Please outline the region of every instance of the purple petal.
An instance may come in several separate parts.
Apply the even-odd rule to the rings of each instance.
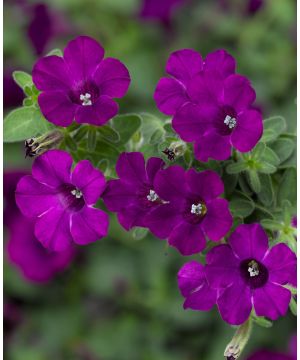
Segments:
[[[224,192],[224,185],[219,175],[215,172],[211,170],[202,171],[197,173],[195,169],[190,169],[185,173],[186,181],[191,192],[200,196],[204,200],[211,200],[216,198]]]
[[[178,109],[183,105],[189,101],[184,85],[178,81],[174,79],[168,78],[162,78],[158,83],[154,93],[154,99],[159,110],[167,115],[171,115],[175,114]]]
[[[154,179],[156,175],[157,172],[161,169],[162,169],[165,164],[163,160],[159,158],[153,157],[152,157],[148,159],[146,166],[146,171],[149,183],[152,184],[154,183]]]
[[[185,82],[189,80],[202,70],[203,66],[203,62],[202,58],[200,54],[194,50],[190,49],[184,49],[173,52],[167,61],[166,72],[173,76],[177,79]]]
[[[184,141],[194,141],[199,140],[204,133],[211,125],[211,120],[216,109],[209,106],[203,106],[201,108],[198,104],[187,103],[179,109],[175,115],[172,121],[172,125],[174,129],[180,136]]]
[[[185,297],[186,297],[194,290],[198,287],[203,285],[203,284],[205,280],[205,273],[204,266],[200,263],[194,260],[191,261],[183,265],[181,269],[179,271],[177,276],[178,284],[181,294]]]
[[[217,295],[217,291],[209,287],[206,281],[205,281],[202,287],[197,290],[189,295],[184,303],[184,307],[185,309],[189,308],[194,310],[205,311],[209,311],[216,303]]]
[[[86,204],[91,205],[95,204],[104,190],[106,185],[104,176],[101,171],[93,167],[93,166],[89,160],[81,160],[75,167],[72,173],[71,177],[71,181],[83,194],[84,199]]]
[[[137,202],[132,204],[131,204],[126,207],[123,207],[118,213],[118,220],[121,225],[128,231],[134,227],[137,226],[142,227],[146,227],[145,224],[145,217],[147,214],[151,209],[152,208],[142,208]]]
[[[28,217],[35,217],[40,215],[51,208],[59,206],[59,201],[54,189],[50,188],[44,184],[40,183],[31,176],[27,175],[22,178],[19,182],[16,189],[16,202],[19,208],[24,215]]]
[[[239,325],[245,322],[249,318],[252,308],[250,287],[241,282],[234,282],[230,287],[226,288],[222,295],[218,298],[217,303],[222,319],[228,323],[232,325]]]
[[[57,207],[54,207],[40,217],[39,217],[35,225],[35,235],[39,241],[43,244],[44,247],[52,251],[60,252],[61,251],[65,251],[72,243],[72,236],[70,232],[70,213],[67,211]]]
[[[238,280],[239,274],[239,264],[238,260],[234,255],[229,245],[222,244],[211,249],[208,253],[206,257],[206,276],[209,284],[214,288],[222,288],[232,284]]]
[[[219,71],[224,78],[228,77],[230,75],[235,73],[236,63],[235,59],[229,54],[224,50],[220,49],[222,50],[217,50],[207,55],[205,61],[205,69],[214,70],[215,70]]]
[[[156,193],[160,196],[160,198],[166,201],[176,200],[184,197],[186,192],[185,174],[185,170],[181,166],[177,165],[173,165],[166,169],[160,170],[157,172],[154,183],[154,189]]]
[[[52,91],[50,92],[45,92],[41,93],[38,97],[38,102],[42,113],[47,120],[58,126],[66,127],[70,125],[73,121],[76,109],[76,105],[72,103],[69,97],[66,92],[60,91]]]
[[[204,234],[201,228],[201,226],[192,224],[186,222],[182,222],[177,225],[173,230],[170,235],[168,241],[169,244],[177,249],[182,255],[187,256],[198,253],[204,249],[206,245],[206,242]]]
[[[269,272],[269,281],[275,283],[284,285],[288,283],[292,284],[296,284],[297,272],[297,260],[296,256],[286,244],[280,243],[271,248],[263,260],[264,265],[268,268]]]
[[[142,153],[138,152],[123,152],[119,157],[116,166],[116,172],[120,179],[125,181],[134,183],[139,184],[143,184],[147,181],[146,174],[145,165],[145,161]]]
[[[51,187],[55,187],[56,188],[63,184],[67,184],[70,183],[70,174],[73,161],[71,156],[68,152],[61,150],[49,150],[40,156],[36,158],[32,166],[32,176],[41,183],[46,184]]]
[[[115,212],[120,211],[122,208],[127,207],[131,204],[136,202],[136,196],[137,198],[136,189],[136,184],[128,183],[122,180],[109,180],[106,189],[103,195],[102,195],[104,203],[109,210]]]
[[[232,225],[233,221],[232,215],[229,210],[229,204],[227,200],[223,199],[216,199],[206,204],[207,208],[207,212],[201,224],[202,228],[209,239],[213,241],[218,241],[228,233]]]
[[[249,81],[246,77],[239,75],[231,75],[225,80],[224,87],[224,103],[231,106],[238,112],[248,108],[255,101],[256,95],[254,90],[251,86]]]
[[[216,160],[221,161],[228,159],[231,155],[231,151],[230,138],[229,136],[222,136],[214,132],[209,132],[203,136],[195,143],[194,148],[196,160],[197,159],[201,161],[206,162],[211,158]]]
[[[94,73],[97,67],[103,58],[104,54],[104,50],[100,44],[92,38],[85,36],[80,36],[69,42],[67,46],[64,51],[64,59],[69,68],[71,76],[74,81],[81,81],[85,80]]]
[[[253,305],[257,316],[264,316],[270,318],[271,320],[275,320],[279,317],[285,315],[288,309],[291,297],[290,291],[279,285],[277,285],[269,282],[263,287],[255,289],[253,296]]]
[[[223,95],[224,83],[223,79],[217,71],[207,70],[192,78],[189,83],[187,90],[187,92],[191,99],[201,105],[208,104],[212,104],[217,105],[221,99]]]
[[[75,243],[81,245],[85,245],[96,241],[107,235],[109,223],[109,217],[104,211],[90,207],[85,206],[81,211],[77,212],[72,215],[71,232],[73,239]]]
[[[257,223],[251,224],[243,224],[239,225],[231,235],[228,241],[231,246],[233,251],[237,257],[241,260],[247,259],[262,260],[268,250],[268,238],[266,234],[261,225]]]
[[[115,98],[119,98],[123,97],[126,93],[128,89],[130,82],[130,76],[128,71],[124,64],[118,60],[113,58],[106,58],[99,64],[94,75],[94,79],[98,86],[101,94],[109,96]]]
[[[39,90],[44,91],[62,91],[67,92],[70,88],[71,84],[71,80],[69,75],[68,68],[65,63],[63,58],[58,56],[47,56],[38,60],[35,64],[32,71],[32,75],[33,81],[35,85]]]
[[[75,116],[76,122],[81,123],[86,123],[98,126],[104,125],[108,120],[112,118],[117,114],[119,109],[118,104],[108,96],[104,95],[99,97],[95,103],[90,106],[77,106],[77,110]]]
[[[145,226],[149,228],[152,233],[159,238],[166,239],[174,228],[182,219],[182,215],[180,214],[176,205],[165,204],[157,207],[152,210],[145,218]]]
[[[241,152],[247,152],[254,148],[257,143],[261,137],[263,133],[263,123],[261,113],[255,110],[247,110],[238,115],[237,124],[236,128],[234,130],[231,135],[231,141],[234,147]]]

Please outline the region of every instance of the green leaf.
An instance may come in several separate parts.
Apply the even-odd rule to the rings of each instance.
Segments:
[[[281,231],[283,226],[282,224],[274,220],[268,219],[262,219],[260,223],[264,228],[269,230],[272,231]]]
[[[77,148],[77,144],[76,143],[70,135],[65,135],[65,138],[64,139],[67,147],[71,150],[75,152],[76,152]]]
[[[291,311],[294,316],[297,316],[297,304],[294,298],[295,297],[292,297],[289,305]]]
[[[163,141],[164,131],[163,131],[159,128],[154,131],[154,132],[151,136],[149,143],[151,144],[155,144],[159,143]]]
[[[258,171],[261,173],[266,174],[270,174],[275,173],[277,169],[276,166],[273,165],[269,163],[265,162],[261,162],[260,164],[259,162],[259,166]]]
[[[137,227],[133,229],[132,234],[134,239],[139,240],[140,240],[146,237],[148,233],[148,229],[146,228]]]
[[[98,128],[97,129],[98,132],[102,137],[111,142],[116,143],[120,141],[120,136],[118,132],[114,129],[108,125],[106,125]]]
[[[33,84],[32,77],[31,75],[25,72],[21,71],[14,71],[12,75],[15,82],[23,89],[27,86],[32,87]]]
[[[271,147],[273,150],[277,155],[280,160],[280,164],[289,158],[293,152],[295,146],[294,142],[290,139],[286,138],[279,138],[273,143],[272,143]]]
[[[261,202],[266,206],[271,206],[274,202],[275,198],[273,186],[272,181],[270,175],[266,174],[260,174],[259,176],[261,184],[261,190],[257,195]]]
[[[223,172],[222,179],[224,184],[225,192],[226,196],[230,196],[233,192],[237,185],[239,176],[238,174],[229,174],[225,172]]]
[[[259,142],[251,152],[252,156],[252,158],[258,159],[262,157],[265,151],[266,147],[266,146],[263,142]],[[244,156],[248,156],[247,152]]]
[[[58,48],[56,48],[50,51],[50,52],[45,55],[47,56],[57,56],[62,57],[63,55],[62,51]]]
[[[246,170],[247,168],[247,164],[245,162],[241,161],[239,162],[229,164],[226,168],[226,172],[229,174],[237,174],[241,172]]]
[[[109,164],[107,159],[102,159],[98,162],[97,167],[97,169],[98,167],[100,171],[101,170],[104,174],[106,170],[107,169]]]
[[[247,197],[240,192],[239,191],[238,195],[234,195],[231,201],[229,206],[233,216],[238,217],[242,217],[244,218],[248,216],[254,211],[255,207],[254,203],[253,203],[252,199]]]
[[[284,118],[280,116],[275,116],[264,120],[264,131],[263,136],[261,140],[263,142],[270,142],[275,140],[286,128],[286,122]]]
[[[265,162],[274,165],[276,168],[279,165],[280,161],[279,157],[276,154],[270,147],[266,147],[260,159]]]
[[[85,125],[83,126],[81,126],[77,131],[73,137],[73,139],[77,142],[79,142],[87,135],[89,127]]]
[[[260,180],[258,174],[255,170],[249,170],[247,174],[248,174],[249,183],[252,189],[255,193],[259,193],[261,190],[261,185]]]
[[[141,118],[139,115],[135,114],[126,114],[124,115],[119,115],[113,118],[112,121],[112,127],[118,132],[120,139],[118,143],[123,145],[126,144],[139,129],[141,125]]]
[[[252,318],[255,323],[260,326],[265,328],[269,328],[273,326],[273,323],[272,322],[268,320],[263,317],[260,317],[252,315]]]
[[[289,168],[285,170],[285,171],[280,182],[278,191],[277,200],[278,205],[282,204],[284,200],[289,200],[292,205],[296,205],[297,195],[297,178],[296,169],[294,168]]]
[[[95,128],[94,127],[90,127],[88,130],[87,146],[89,151],[94,151],[95,149],[97,137],[97,133]]]
[[[40,110],[33,106],[31,107],[25,107],[19,108],[10,112],[4,120],[3,131],[4,142],[13,142],[22,141],[35,136],[43,134],[50,130],[54,128],[54,125],[45,120],[40,111]]]

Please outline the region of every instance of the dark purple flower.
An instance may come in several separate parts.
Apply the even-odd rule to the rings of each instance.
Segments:
[[[248,3],[247,13],[250,15],[253,14],[257,13],[262,7],[264,4],[264,0],[249,0]]]
[[[205,267],[200,263],[196,261],[190,261],[183,266],[178,273],[177,280],[178,278],[178,285],[181,293],[186,299],[183,306],[185,309],[190,308],[194,310],[207,311],[211,309],[216,303],[217,295],[217,291],[209,286],[205,276]]]
[[[281,353],[264,350],[262,350],[254,353],[254,354],[247,358],[247,360],[296,360],[296,358],[292,357],[292,356]]]
[[[222,181],[218,174],[209,170],[198,173],[193,169],[186,171],[178,165],[174,165],[164,170],[160,170],[156,175],[153,188],[156,195],[162,200],[162,204],[151,211],[145,218],[145,223],[156,237],[167,239],[170,245],[178,249],[181,254],[186,255],[190,255],[202,251],[206,245],[205,236],[214,241],[219,241],[230,230],[232,223],[232,218],[228,206],[228,201],[219,197],[224,191],[224,186]]]
[[[129,153],[122,153],[119,158],[116,165],[116,171],[119,179],[109,181],[106,190],[103,195],[103,199],[105,204],[109,210],[118,213],[118,219],[121,225],[127,230],[135,226],[145,227],[144,219],[147,213],[161,204],[161,200],[157,196],[153,190],[153,184],[156,173],[164,166],[163,160],[153,157],[149,159],[146,164],[142,153],[135,152]]]
[[[162,1],[158,0],[143,0],[142,3],[142,7],[140,11],[140,17],[145,19],[149,19],[158,20],[167,25],[171,24],[170,23],[172,14],[176,8],[183,4],[185,0],[166,0]]]
[[[210,286],[217,289],[225,289],[216,301],[221,315],[224,321],[234,325],[238,325],[243,323],[248,319],[253,306],[257,316],[264,316],[274,320],[286,313],[291,299],[291,293],[284,285],[295,282],[296,274],[296,255],[290,250],[288,246],[282,243],[276,245],[269,249],[267,235],[259,224],[242,224],[237,227],[228,240],[229,245],[219,245],[212,249],[207,255],[206,276]]]
[[[291,224],[294,228],[297,228],[297,216],[296,215],[292,217]]]
[[[112,98],[122,98],[127,91],[130,83],[130,77],[127,69],[119,60],[112,58],[103,59],[104,54],[104,50],[101,45],[91,38],[86,36],[80,36],[69,42],[64,51],[64,57],[54,56],[50,56],[44,57],[37,61],[33,68],[33,81],[36,86],[42,93],[39,95],[38,100],[41,110],[46,119],[56,125],[66,127],[70,125],[74,119],[79,123],[88,123],[99,126],[104,124],[118,113],[118,105]]]
[[[63,271],[70,263],[74,257],[75,253],[74,247],[70,246],[65,250],[61,252],[51,252],[44,248],[34,235],[34,222],[20,215],[19,217],[15,217],[15,221],[9,229],[9,239],[6,250],[11,263],[19,268],[26,280],[38,283],[46,282],[50,280],[59,272]]]
[[[62,251],[69,247],[73,242],[80,245],[89,244],[107,235],[109,220],[108,215],[103,211],[93,207],[106,187],[105,179],[100,170],[94,168],[89,160],[80,160],[71,173],[72,158],[67,152],[60,150],[50,150],[35,159],[32,168],[32,175],[23,177],[19,182],[16,191],[16,201],[22,213],[26,216],[35,219],[35,235],[45,248],[54,251]]]
[[[263,127],[261,113],[251,107],[256,95],[247,78],[240,75],[235,74],[235,61],[224,49],[208,54],[204,63],[201,55],[193,50],[185,49],[171,54],[167,64],[166,72],[174,78],[164,78],[160,80],[155,91],[154,98],[159,109],[167,115],[173,115],[172,126],[184,141],[195,143],[195,155],[198,160],[206,161],[210,158],[218,160],[224,160],[231,156],[231,146],[242,152],[248,152],[254,147],[262,135]]]
[[[24,94],[21,88],[17,85],[13,79],[12,74],[13,70],[5,70],[3,77],[3,104],[4,108],[16,107],[21,105],[24,98]]]

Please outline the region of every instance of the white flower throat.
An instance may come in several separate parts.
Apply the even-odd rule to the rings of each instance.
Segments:
[[[88,106],[92,105],[91,96],[91,94],[87,93],[83,94],[81,94],[80,97],[80,101],[81,101],[83,106]]]
[[[224,123],[230,128],[228,129],[233,129],[236,125],[237,121],[236,118],[232,117],[228,115],[227,115],[224,120]]]
[[[71,192],[72,196],[73,195],[78,199],[82,197],[82,192],[78,189],[73,189]]]

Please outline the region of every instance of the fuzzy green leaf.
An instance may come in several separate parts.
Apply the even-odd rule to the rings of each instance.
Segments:
[[[295,146],[294,142],[290,139],[286,138],[279,138],[270,146],[277,155],[280,160],[280,164],[289,158],[293,152]]]
[[[118,132],[114,129],[111,127],[107,125],[97,128],[98,133],[102,136],[102,137],[111,142],[116,143],[120,141],[120,136]]]
[[[254,210],[255,206],[252,200],[241,193],[238,194],[240,195],[234,195],[234,196],[230,202],[230,210],[235,217],[244,217],[242,218],[249,216]]]
[[[275,116],[264,120],[264,131],[263,136],[261,140],[263,142],[270,142],[275,140],[286,128],[286,122],[284,118],[280,116]]]
[[[274,202],[275,198],[273,186],[272,181],[270,175],[266,174],[260,174],[259,176],[261,184],[261,190],[257,195],[261,202],[266,206],[271,206]]]
[[[14,71],[12,75],[14,80],[17,84],[19,86],[24,90],[26,86],[32,87],[33,84],[32,77],[31,75],[25,72],[21,71]]]
[[[226,171],[229,174],[237,174],[247,169],[247,164],[245,162],[241,161],[240,162],[232,163],[228,165],[227,164]]]
[[[293,205],[297,204],[296,203],[297,197],[297,178],[296,169],[294,168],[288,168],[284,173],[284,174],[279,185],[277,200],[279,206],[280,205],[282,204],[284,200],[288,200]]]
[[[258,173],[254,170],[249,170],[247,174],[248,174],[249,184],[254,192],[257,193],[259,193],[261,190],[261,185]]]
[[[119,138],[118,144],[122,144],[122,145],[126,144],[139,129],[141,125],[141,118],[139,115],[135,114],[126,114],[124,115],[119,115],[113,118],[112,121],[112,126],[116,131],[119,135],[120,140]]]

